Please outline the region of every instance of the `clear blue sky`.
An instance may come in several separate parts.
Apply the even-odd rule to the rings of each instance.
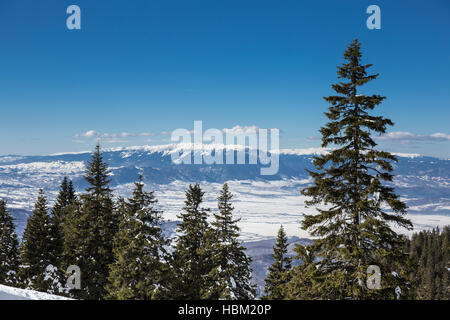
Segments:
[[[298,148],[319,146],[319,142],[307,137],[318,136],[317,130],[327,121],[323,113],[328,106],[322,97],[333,93],[329,85],[336,81],[336,66],[342,62],[342,54],[347,44],[357,37],[362,41],[365,62],[374,64],[373,71],[382,75],[367,87],[368,92],[379,93],[388,97],[378,111],[395,121],[395,126],[389,130],[396,133],[379,144],[390,151],[419,153],[450,158],[450,2],[446,0],[415,1],[279,0],[155,0],[151,1],[49,0],[36,1],[0,0],[0,81],[1,135],[0,154],[42,154],[67,151],[90,150],[95,141],[81,135],[90,130],[108,134],[109,139],[102,139],[104,147],[165,143],[167,137],[158,133],[179,128],[193,129],[193,120],[203,120],[204,128],[230,128],[237,125],[282,129],[281,147]],[[69,31],[66,27],[66,9],[71,3],[81,7],[82,29]],[[366,26],[366,9],[372,3],[381,7],[381,30],[369,30]],[[146,132],[156,136],[119,135],[123,132],[135,134]]]

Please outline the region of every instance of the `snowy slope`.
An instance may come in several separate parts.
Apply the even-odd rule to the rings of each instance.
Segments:
[[[0,300],[71,300],[71,299],[64,297],[49,294],[31,290],[27,290],[1,285],[0,286]]]

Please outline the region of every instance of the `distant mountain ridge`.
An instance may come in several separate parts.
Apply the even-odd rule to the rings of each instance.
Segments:
[[[129,147],[104,149],[104,157],[112,169],[112,185],[118,185],[135,181],[139,173],[143,174],[145,181],[160,184],[165,184],[175,180],[194,181],[222,182],[230,180],[274,180],[296,178],[304,179],[308,177],[306,170],[314,170],[312,163],[313,155],[326,153],[326,149],[320,148],[298,149],[280,149],[279,160],[280,166],[277,174],[270,176],[260,176],[261,164],[239,164],[230,165],[211,164],[176,164],[172,162],[171,155],[176,152],[180,152],[187,145],[179,144],[166,145]],[[0,156],[0,189],[6,186],[13,187],[38,187],[40,182],[42,187],[52,190],[57,186],[64,175],[71,177],[79,188],[84,188],[85,184],[83,178],[84,166],[91,157],[90,151],[71,153],[63,153],[39,156]],[[450,179],[450,160],[445,160],[413,154],[398,154],[399,163],[394,164],[395,169],[394,174],[401,176],[408,176]],[[232,145],[233,150],[245,150],[247,163],[249,154],[256,151],[243,146]],[[207,150],[225,149],[225,145],[210,145],[204,144],[203,148]],[[198,145],[194,145],[194,153],[203,152]],[[32,179],[37,177],[44,175],[45,179]]]
[[[139,173],[143,174],[145,180],[160,184],[164,184],[176,180],[220,182],[231,180],[273,180],[295,178],[307,178],[307,173],[305,169],[314,169],[311,161],[313,155],[326,153],[326,149],[319,148],[299,149],[284,149],[280,150],[279,158],[280,166],[277,174],[270,176],[260,176],[261,164],[248,164],[248,155],[256,151],[243,146],[230,146],[235,150],[245,151],[247,164],[222,165],[216,164],[209,165],[205,164],[177,164],[172,162],[171,155],[182,150],[186,145],[174,144],[169,145],[129,147],[107,149],[103,151],[105,159],[111,167],[113,175],[113,184],[120,184],[134,181]],[[47,172],[52,171],[71,176],[80,187],[84,187],[83,182],[80,175],[84,169],[84,164],[90,159],[90,151],[71,153],[63,153],[40,156],[0,156],[0,185],[6,183],[11,179],[18,178],[23,174],[36,173],[40,170]],[[395,174],[449,178],[450,174],[450,161],[416,154],[398,154],[399,161],[395,166]],[[216,150],[225,148],[225,145],[210,145],[204,144],[203,148],[207,150]],[[194,153],[204,152],[199,147],[194,145]],[[51,185],[54,181],[48,181]]]

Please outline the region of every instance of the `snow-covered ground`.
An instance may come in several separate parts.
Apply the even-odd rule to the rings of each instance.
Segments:
[[[32,290],[21,289],[7,286],[3,285],[0,285],[0,300],[71,300],[71,299],[64,297],[40,292]]]
[[[243,241],[257,241],[275,237],[279,227],[282,223],[288,236],[294,236],[302,238],[309,238],[310,236],[306,231],[299,229],[304,214],[312,214],[316,212],[315,208],[306,208],[305,203],[306,198],[300,194],[300,190],[311,182],[307,179],[286,179],[268,181],[234,180],[227,181],[234,196],[233,201],[236,216],[241,219],[239,225],[241,229]],[[407,217],[414,223],[414,230],[410,231],[400,229],[396,231],[407,233],[450,225],[450,199],[442,197],[438,199],[419,199],[414,195],[402,195],[401,199],[409,206]],[[165,220],[171,221],[180,220],[176,217],[181,213],[184,204],[185,192],[189,185],[189,181],[177,180],[167,184],[147,184],[146,190],[154,190]],[[15,217],[19,235],[23,232],[26,223],[26,219],[32,209],[33,203],[37,196],[38,188],[25,187],[0,190],[0,198],[7,199],[9,207]],[[205,192],[204,201],[204,207],[217,211],[217,197],[222,187],[222,183],[201,181],[200,185]],[[130,196],[133,188],[133,183],[125,183],[114,187],[115,194],[126,197]],[[56,197],[57,192],[56,187],[53,191],[45,190],[51,201]],[[403,187],[402,191],[408,189]],[[441,190],[446,188],[435,188]]]
[[[263,240],[276,237],[279,226],[283,225],[288,237],[310,238],[309,234],[299,228],[304,214],[316,214],[315,208],[306,208],[305,203],[306,197],[300,195],[300,190],[310,182],[306,179],[300,180],[285,179],[287,180],[263,181],[228,181],[230,190],[234,195],[233,201],[236,217],[241,218],[239,225],[241,229],[241,239],[246,242]],[[147,188],[155,191],[155,195],[159,200],[161,208],[164,212],[163,217],[167,220],[178,220],[176,216],[181,213],[185,198],[184,190],[188,188],[189,182],[181,181],[177,181],[164,185],[151,185]],[[432,210],[410,210],[406,217],[410,219],[414,226],[414,230],[409,231],[402,229],[395,229],[399,232],[408,234],[422,230],[450,225],[450,215],[434,214]],[[204,207],[211,208],[213,212],[217,207],[217,197],[222,187],[222,183],[201,182],[200,185],[205,192],[204,201]],[[116,192],[123,195],[130,195],[133,186],[128,183],[117,188]],[[406,197],[401,198],[408,204],[413,200]]]

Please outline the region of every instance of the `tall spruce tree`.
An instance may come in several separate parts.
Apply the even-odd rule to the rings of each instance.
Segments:
[[[73,289],[69,292],[73,297],[83,299],[103,299],[107,294],[105,287],[108,282],[109,270],[109,265],[115,261],[113,251],[113,239],[118,229],[118,215],[115,209],[110,186],[109,171],[98,143],[91,159],[88,163],[85,178],[89,185],[86,191],[74,205],[70,208],[64,229],[64,256],[68,264],[79,266],[81,273],[81,289]]]
[[[178,236],[171,259],[171,264],[174,275],[170,285],[170,295],[168,298],[175,299],[200,300],[206,295],[209,288],[209,283],[207,279],[207,275],[211,270],[211,254],[205,248],[211,235],[211,231],[207,221],[209,210],[201,207],[204,193],[198,184],[193,185],[189,185],[186,195],[184,210],[178,217],[181,221],[177,229]]]
[[[245,248],[239,240],[240,230],[237,224],[241,219],[233,219],[233,207],[231,203],[232,195],[227,184],[225,183],[218,198],[218,214],[214,214],[214,220],[212,224],[213,229],[208,243],[205,248],[211,256],[212,268],[209,274],[210,287],[205,291],[204,298],[229,300],[233,299],[244,300],[253,299],[255,296],[255,287],[252,283],[252,271],[250,267],[251,258],[246,255]]]
[[[57,248],[55,229],[51,223],[51,217],[50,217],[46,198],[43,190],[41,188],[32,215],[28,218],[21,246],[21,255],[22,265],[20,271],[20,276],[26,288],[30,288],[38,291],[52,293],[59,293],[61,288],[55,265],[58,259],[58,246]]]
[[[163,237],[161,226],[162,219],[161,212],[156,208],[157,200],[152,192],[145,192],[141,175],[135,185],[132,198],[125,200],[121,199],[119,206],[120,218],[119,230],[114,239],[114,249],[115,261],[110,267],[109,284],[107,288],[110,299],[126,300],[130,299],[139,300],[146,300],[155,299],[164,296],[168,270],[165,261],[167,255],[165,247],[169,242]]]
[[[292,266],[291,262],[291,258],[287,256],[288,250],[288,240],[285,232],[283,226],[281,226],[278,232],[277,241],[273,248],[273,252],[272,256],[275,261],[268,267],[268,275],[265,281],[265,292],[264,299],[275,300],[279,300],[284,299],[284,295],[283,291],[286,284],[290,281],[290,276],[289,272]]]
[[[3,199],[0,199],[0,284],[15,286],[18,284],[18,274],[20,262],[19,249],[19,243],[12,217],[7,210],[6,203]]]
[[[306,204],[310,206],[319,206],[317,215],[305,215],[301,227],[317,238],[313,245],[303,252],[312,251],[319,260],[314,262],[317,270],[305,277],[313,277],[314,284],[310,289],[312,296],[321,299],[336,299],[395,298],[399,286],[403,297],[407,288],[403,275],[398,272],[398,264],[405,259],[404,246],[404,239],[390,228],[393,224],[408,229],[412,228],[410,221],[401,216],[406,213],[406,205],[399,200],[392,187],[386,186],[384,182],[393,180],[392,163],[397,160],[391,153],[375,150],[376,144],[372,137],[373,133],[384,134],[388,125],[393,125],[392,121],[381,116],[370,115],[370,112],[386,98],[376,94],[368,95],[358,92],[359,87],[377,78],[378,74],[367,75],[367,70],[372,64],[361,65],[360,41],[355,40],[348,47],[344,54],[345,62],[338,69],[337,74],[341,81],[331,87],[339,94],[323,98],[332,105],[325,114],[330,121],[320,129],[322,136],[322,147],[331,147],[335,148],[327,154],[315,157],[313,162],[317,172],[308,171],[313,180],[313,185],[302,190],[303,195],[310,197]],[[369,265],[378,265],[381,270],[381,290],[369,290],[366,286],[367,270]],[[384,211],[383,205],[387,205],[392,212]],[[294,291],[292,298],[297,297]]]

